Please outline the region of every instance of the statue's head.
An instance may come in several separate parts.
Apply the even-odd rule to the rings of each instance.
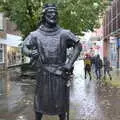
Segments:
[[[57,24],[57,16],[58,12],[57,14],[57,9],[55,5],[56,4],[45,4],[43,8],[43,13],[42,22],[45,23],[52,25],[53,25],[53,26]]]

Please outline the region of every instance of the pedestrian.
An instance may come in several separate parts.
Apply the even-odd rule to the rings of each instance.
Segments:
[[[95,66],[95,71],[96,77],[97,79],[101,79],[102,74],[101,76],[101,70],[103,66],[103,64],[102,59],[101,59],[99,54],[98,54],[95,59],[95,64],[94,62]]]
[[[110,71],[111,67],[110,66],[110,62],[107,57],[104,57],[104,79],[106,79],[106,75],[108,75],[110,79],[111,81],[112,79],[112,75],[111,77]]]
[[[73,33],[69,30],[64,29],[57,25],[58,14],[57,9],[55,4],[46,4],[43,9],[43,13],[42,20],[40,27],[36,30],[30,33],[26,38],[23,43],[23,53],[28,56],[33,58],[37,63],[37,81],[34,100],[34,104],[36,120],[41,120],[43,115],[43,114],[54,115],[58,115],[60,120],[66,120],[66,113],[67,115],[67,120],[69,120],[69,89],[66,85],[69,77],[67,77],[67,72],[71,70],[73,65],[75,61],[79,55],[82,49],[82,47],[79,41]],[[73,53],[71,59],[69,59],[66,63],[66,55],[67,49],[73,47]]]
[[[85,78],[86,80],[86,75],[89,74],[90,81],[92,79],[91,74],[91,68],[92,62],[90,57],[87,53],[84,60],[84,68],[85,74]]]
[[[92,56],[91,59],[91,69],[94,75],[95,71],[95,60],[96,56]]]

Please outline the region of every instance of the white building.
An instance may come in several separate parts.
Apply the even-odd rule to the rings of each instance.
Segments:
[[[1,65],[4,69],[5,68],[15,65],[21,64],[22,60],[21,55],[22,57],[21,52],[20,44],[22,43],[22,37],[14,35],[8,34],[7,33],[6,38],[2,39],[4,38],[0,39],[0,67]]]
[[[5,18],[3,13],[0,13],[0,69],[8,68],[9,67],[15,65],[21,64],[21,49],[19,45],[22,43],[22,37],[17,35],[16,35],[11,34],[16,32],[13,31],[9,34],[8,35],[6,31],[9,30],[9,29],[6,22],[6,18]]]

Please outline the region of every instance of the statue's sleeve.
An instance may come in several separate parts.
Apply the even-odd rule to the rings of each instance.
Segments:
[[[31,52],[33,49],[35,45],[34,41],[35,43],[33,35],[30,33],[25,39],[23,43],[23,45],[22,50],[25,55],[30,57],[31,53]]]
[[[66,38],[67,37],[66,41],[67,40],[66,44],[67,42],[67,48],[74,47],[76,43],[77,44],[79,42],[78,38],[70,31],[68,31],[67,34]]]

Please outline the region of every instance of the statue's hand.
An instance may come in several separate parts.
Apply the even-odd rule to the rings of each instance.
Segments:
[[[65,64],[63,67],[64,70],[66,71],[70,71],[72,69],[72,65],[68,64]]]
[[[38,58],[39,55],[37,50],[32,50],[32,51],[30,56],[34,58]]]

